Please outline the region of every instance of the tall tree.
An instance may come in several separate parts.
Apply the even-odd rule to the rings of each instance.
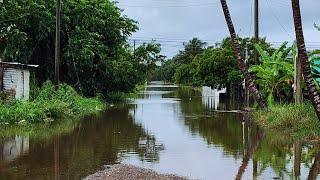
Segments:
[[[295,29],[297,43],[298,51],[298,58],[300,58],[302,65],[303,73],[305,81],[306,84],[309,92],[310,98],[311,101],[314,107],[316,112],[319,119],[320,121],[320,97],[315,85],[314,80],[311,74],[311,69],[310,64],[308,60],[308,56],[306,52],[305,42],[304,37],[301,18],[300,5],[299,0],[292,0],[292,4],[293,14]]]
[[[241,55],[240,46],[238,42],[237,36],[233,25],[229,10],[227,5],[226,0],[220,0],[224,14],[229,30],[231,36],[232,42],[233,47],[239,69],[241,70],[244,75],[245,80],[248,88],[251,93],[258,104],[259,104],[260,108],[265,110],[267,109],[267,105],[260,94],[249,72],[248,73],[248,68],[243,59]]]

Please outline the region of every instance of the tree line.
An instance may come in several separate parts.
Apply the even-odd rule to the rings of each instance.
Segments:
[[[160,55],[161,48],[159,44],[153,43],[141,45],[134,51],[128,42],[128,37],[138,30],[137,22],[122,14],[122,10],[117,7],[115,2],[95,0],[70,0],[62,2],[61,31],[61,58],[60,77],[61,81],[72,86],[83,95],[90,96],[102,95],[106,97],[113,92],[130,92],[139,84],[144,82],[157,61],[164,59],[164,56]],[[30,0],[26,1],[14,0],[4,0],[0,7],[0,56],[4,61],[34,64],[40,65],[40,67],[34,71],[35,81],[38,86],[48,80],[53,80],[54,72],[54,48],[55,26],[55,0]]]
[[[227,88],[228,94],[236,94],[238,89],[242,87],[243,81],[243,76],[237,65],[237,62],[233,52],[231,38],[224,38],[221,43],[218,43],[213,46],[206,46],[208,44],[197,38],[194,38],[189,41],[181,51],[171,59],[163,63],[162,66],[158,67],[155,74],[152,78],[154,80],[161,80],[194,86],[209,86],[218,89]],[[255,40],[252,38],[238,38],[242,50],[241,54],[246,57],[248,64],[252,65],[261,64],[254,61]],[[276,51],[270,44],[266,42],[266,39],[261,39],[259,45],[262,48],[269,53]]]

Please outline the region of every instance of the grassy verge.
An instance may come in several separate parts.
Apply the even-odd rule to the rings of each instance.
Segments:
[[[59,86],[56,91],[54,87],[50,82],[47,82],[39,89],[34,92],[34,97],[29,101],[24,102],[18,101],[0,102],[0,125],[11,125],[18,124],[23,125],[27,124],[44,123],[49,123],[63,119],[70,118],[79,118],[85,115],[92,114],[104,109],[105,107],[104,103],[97,98],[85,98],[78,94],[74,89],[67,85],[63,84]]]
[[[303,104],[299,105],[289,104],[287,105],[277,105],[270,107],[270,111],[266,112],[260,111],[256,111],[254,114],[254,118],[257,123],[266,130],[271,133],[275,132],[287,135],[289,135],[294,138],[298,139],[309,140],[320,139],[320,123],[318,120],[313,108],[311,104]]]

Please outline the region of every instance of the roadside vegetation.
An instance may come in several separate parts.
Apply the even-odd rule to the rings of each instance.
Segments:
[[[138,30],[137,22],[123,14],[121,9],[117,7],[116,2],[95,0],[71,0],[62,2],[61,45],[60,85],[57,89],[50,83],[54,78],[55,57],[54,53],[55,43],[55,21],[56,17],[55,0],[32,0],[28,1],[12,0],[5,0],[0,7],[0,60],[8,62],[15,62],[40,65],[32,71],[33,80],[30,100],[25,102],[7,98],[4,92],[1,96],[0,107],[0,124],[5,125],[51,123],[72,118],[80,118],[106,108],[106,104],[121,101],[126,98],[139,87],[144,84],[155,68],[157,62],[163,61],[165,57],[160,54],[161,46],[153,42],[140,44],[135,49],[130,44],[129,36]]]
[[[256,121],[260,126],[267,130],[268,133],[276,132],[277,134],[288,135],[298,139],[307,140],[315,140],[319,139],[320,135],[320,125],[317,117],[311,104],[309,103],[299,104],[301,105],[289,104],[278,104],[270,107],[269,111],[264,111],[258,110],[253,114]]]
[[[198,87],[199,86],[208,86],[219,89],[223,88],[227,88],[228,94],[233,95],[239,94],[243,83],[243,75],[237,66],[237,62],[234,55],[230,38],[225,38],[221,43],[214,46],[209,46],[204,42],[196,38],[194,38],[187,43],[184,48],[175,56],[162,64],[162,66],[157,68],[157,70],[153,78],[155,80],[163,80],[176,83]],[[254,65],[259,62],[254,62],[254,39],[250,38],[240,38],[239,40],[243,55],[246,55],[248,63]],[[271,44],[267,43],[265,39],[261,39],[260,46],[269,52],[273,52],[277,49],[272,48]]]
[[[52,122],[70,118],[79,118],[85,115],[97,113],[105,108],[105,103],[101,99],[97,98],[85,98],[78,94],[72,87],[65,84],[61,84],[56,90],[54,86],[51,82],[46,82],[43,86],[36,91],[30,101],[17,101],[12,99],[10,100],[2,101],[0,105],[0,123],[4,125],[21,124],[19,125],[34,123],[52,123]]]
[[[161,49],[160,45],[152,42],[137,45],[135,50],[130,44],[129,36],[138,30],[137,22],[124,15],[121,10],[117,7],[115,2],[95,0],[81,0],[81,4],[78,0],[62,1],[61,48],[61,58],[60,81],[71,86],[79,93],[87,97],[101,96],[107,99],[111,94],[115,94],[120,92],[127,93],[133,92],[137,85],[144,83],[155,67],[156,62],[164,60],[164,56],[160,54]],[[39,65],[39,68],[34,70],[36,83],[39,87],[48,80],[53,80],[54,72],[54,54],[55,22],[55,0],[33,0],[27,1],[11,0],[2,2],[0,9],[0,57],[3,61],[16,62]]]

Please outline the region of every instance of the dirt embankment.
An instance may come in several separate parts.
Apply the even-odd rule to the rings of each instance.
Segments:
[[[84,180],[134,180],[138,179],[151,180],[157,179],[155,180],[185,180],[188,178],[180,177],[175,175],[167,174],[160,174],[148,169],[141,168],[129,165],[118,164],[118,165],[109,166],[105,166],[105,170],[100,171],[85,178]]]

